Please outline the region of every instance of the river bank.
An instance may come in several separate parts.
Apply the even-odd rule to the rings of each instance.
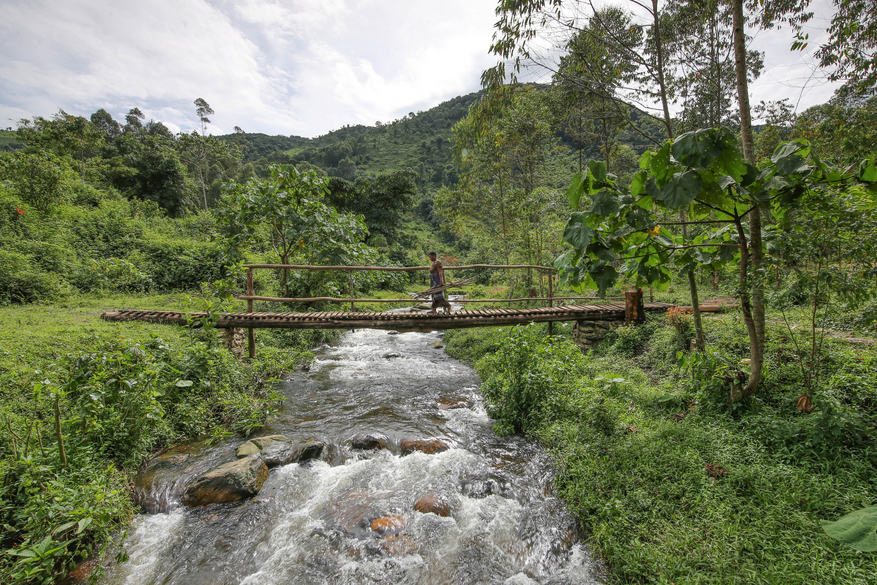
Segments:
[[[448,353],[475,365],[491,415],[499,421],[499,429],[516,430],[543,442],[557,465],[556,490],[581,525],[586,540],[606,562],[613,583],[871,583],[877,570],[876,553],[860,553],[830,538],[821,529],[820,520],[832,520],[877,502],[877,448],[874,437],[877,376],[877,353],[869,346],[826,339],[821,383],[814,394],[815,412],[805,415],[794,408],[802,387],[795,347],[779,327],[772,327],[765,384],[754,399],[728,410],[726,391],[714,381],[728,365],[716,357],[699,363],[693,371],[680,369],[677,354],[684,346],[673,328],[654,318],[643,327],[617,329],[587,356],[573,347],[564,328],[551,343],[540,329],[459,331],[446,335]],[[739,317],[733,314],[711,316],[706,323],[709,356],[718,353],[735,365],[749,355]]]
[[[210,333],[142,323],[108,323],[98,319],[102,311],[121,306],[149,309],[186,306],[186,294],[107,297],[71,297],[62,304],[0,307],[0,420],[5,431],[0,436],[0,521],[4,553],[0,559],[0,581],[7,583],[52,583],[85,558],[104,554],[119,531],[123,533],[135,510],[130,494],[130,480],[145,460],[162,447],[205,437],[220,440],[227,433],[251,432],[261,427],[279,403],[271,380],[300,361],[317,337],[265,336],[258,361],[237,361]]]

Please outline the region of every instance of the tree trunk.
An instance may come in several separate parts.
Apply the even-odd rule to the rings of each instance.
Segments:
[[[763,263],[763,251],[761,219],[761,210],[757,207],[749,213],[750,238],[753,279],[743,280],[750,251],[743,249],[742,228],[738,227],[741,237],[741,250],[746,253],[741,259],[741,286],[748,287],[741,296],[747,296],[745,305],[741,297],[741,307],[744,307],[744,319],[750,295],[746,293],[751,290],[751,313],[752,327],[747,323],[750,341],[751,374],[743,395],[753,394],[760,382],[762,375],[765,335],[765,319],[763,299],[763,284],[759,274]],[[751,122],[751,115],[748,90],[743,8],[743,0],[732,0],[733,36],[737,88],[740,118],[743,155],[750,163],[754,164],[754,139]]]
[[[654,32],[656,48],[657,70],[659,89],[664,117],[664,122],[669,139],[673,140],[673,128],[669,110],[664,71],[662,42],[660,32],[660,22],[658,4],[658,0],[652,0],[652,5],[654,25]]]
[[[691,298],[693,316],[695,328],[695,337],[697,350],[700,352],[705,352],[705,338],[699,301],[698,289],[695,274],[693,270],[688,270],[687,274]],[[680,218],[683,224],[683,236],[686,242],[688,241],[687,224],[686,226],[687,216],[683,210],[680,214]]]
[[[750,300],[750,286],[748,274],[749,251],[747,242],[740,217],[735,215],[735,224],[737,229],[741,254],[739,274],[740,294],[740,305],[744,320],[750,340],[751,348],[750,354],[751,358],[751,373],[747,383],[738,396],[732,396],[732,400],[753,394],[761,381],[762,375],[761,361],[763,354],[763,349],[756,353],[757,333]],[[759,360],[757,368],[755,362],[756,354]]]

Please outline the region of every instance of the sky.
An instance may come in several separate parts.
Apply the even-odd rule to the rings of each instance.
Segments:
[[[60,108],[71,114],[87,116],[102,107],[120,122],[133,106],[177,132],[200,128],[193,103],[200,96],[214,109],[208,134],[230,134],[236,125],[249,132],[315,137],[349,124],[372,125],[428,109],[454,97],[480,89],[480,72],[496,63],[488,52],[495,22],[495,0],[0,0],[0,127],[14,127],[19,119],[52,115]],[[828,100],[838,85],[827,83],[809,56],[827,27],[828,1],[817,0],[809,51],[791,53],[789,30],[761,32],[754,40],[754,47],[765,52],[766,72],[751,87],[751,102],[788,98],[801,110]]]

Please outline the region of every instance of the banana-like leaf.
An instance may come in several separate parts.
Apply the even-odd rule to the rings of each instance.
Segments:
[[[833,522],[822,520],[821,525],[827,535],[847,545],[856,550],[864,552],[872,552],[877,551],[877,505],[852,512]]]

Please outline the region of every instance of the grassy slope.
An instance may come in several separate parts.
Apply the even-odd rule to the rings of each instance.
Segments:
[[[566,339],[542,355],[535,366],[513,373],[512,379],[549,379],[539,388],[540,402],[527,417],[529,434],[540,439],[553,454],[558,465],[557,490],[579,520],[592,546],[608,563],[614,583],[872,583],[877,565],[877,555],[859,553],[828,538],[820,529],[819,519],[834,519],[877,501],[877,452],[873,432],[877,377],[877,350],[858,344],[828,340],[825,380],[814,396],[818,411],[805,418],[793,408],[801,388],[797,365],[788,360],[794,350],[780,329],[772,328],[767,380],[757,399],[732,416],[715,408],[701,382],[692,382],[673,365],[676,343],[673,331],[659,323],[639,329],[619,329],[589,356],[565,349]],[[477,363],[488,396],[522,355],[514,350],[525,346],[507,332],[461,331],[445,335],[450,353]],[[708,348],[734,360],[744,356],[746,345],[737,315],[707,318]],[[835,437],[819,410],[830,402],[846,407],[844,425],[863,415],[872,436],[852,441],[845,426]],[[541,333],[533,333],[523,354],[542,346]],[[711,477],[705,466],[719,465],[729,474]],[[681,422],[670,418],[676,412],[690,412]]]

